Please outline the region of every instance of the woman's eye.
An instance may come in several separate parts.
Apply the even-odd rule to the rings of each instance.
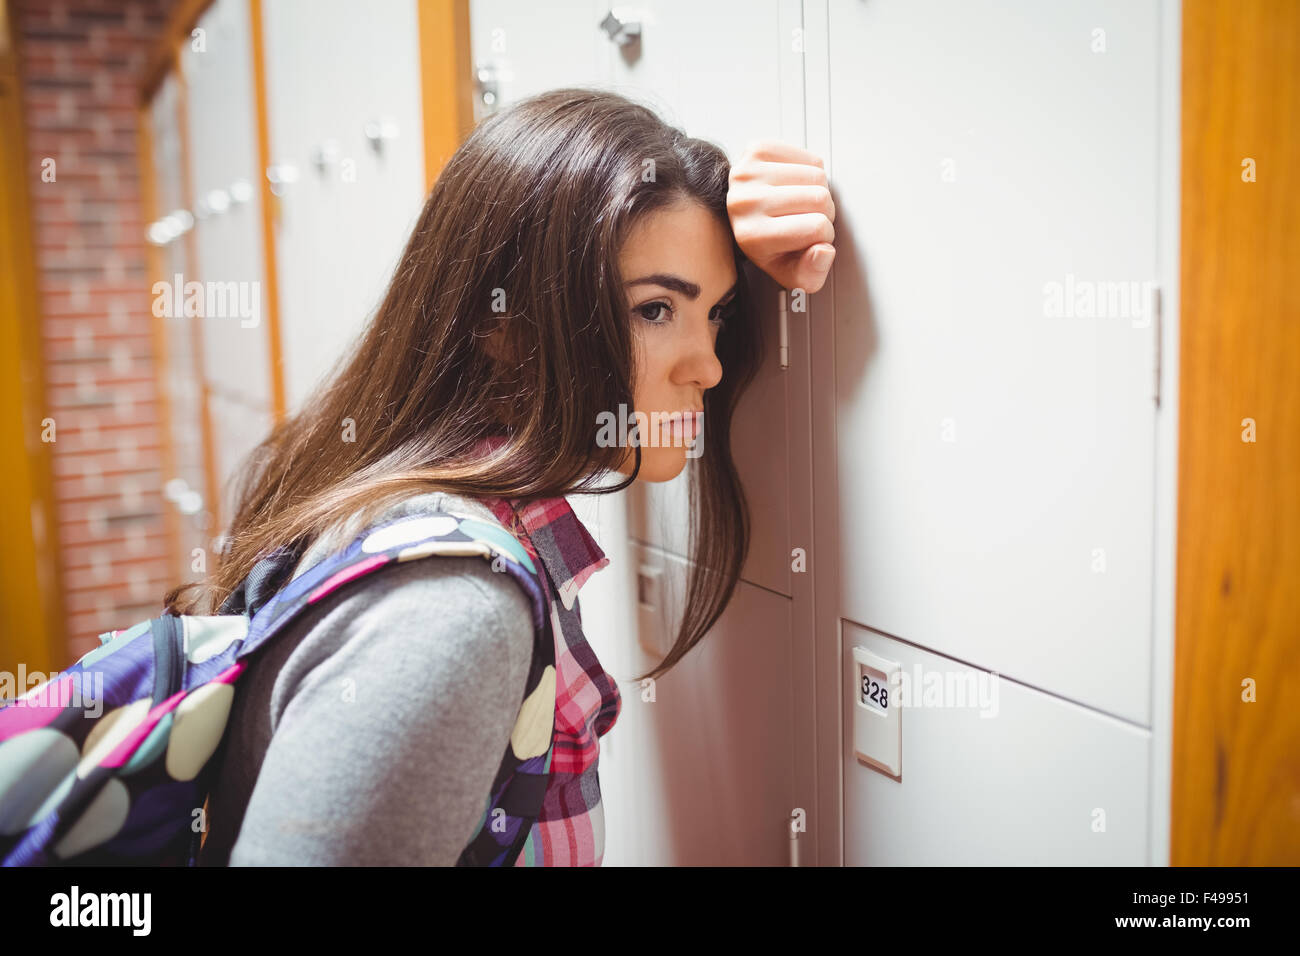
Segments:
[[[656,325],[668,324],[672,311],[669,303],[660,301],[651,303],[638,307],[635,311],[651,324]],[[736,310],[734,304],[729,304],[724,306],[715,306],[710,315],[710,321],[721,327],[726,321],[734,316]]]
[[[661,302],[653,302],[637,308],[638,313],[647,321],[653,324],[665,324],[658,317],[661,310],[669,310],[669,303]]]

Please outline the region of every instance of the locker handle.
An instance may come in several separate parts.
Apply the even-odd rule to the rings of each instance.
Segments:
[[[610,39],[621,47],[631,45],[639,42],[641,33],[641,23],[637,21],[621,21],[611,10],[599,25],[607,34]]]

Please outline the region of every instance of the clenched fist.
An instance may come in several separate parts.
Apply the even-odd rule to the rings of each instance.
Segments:
[[[811,294],[821,289],[834,259],[834,207],[822,159],[802,148],[778,142],[762,141],[751,146],[742,159],[731,167],[726,204],[736,242],[747,258],[786,289],[802,288]]]

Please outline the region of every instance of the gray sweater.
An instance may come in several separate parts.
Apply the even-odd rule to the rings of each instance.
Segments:
[[[475,832],[521,704],[534,642],[531,615],[522,589],[479,557],[432,557],[390,567],[335,592],[310,609],[258,653],[237,684],[222,761],[209,802],[209,830],[198,865],[452,865]],[[500,523],[480,502],[436,492],[403,502],[384,514],[393,518],[432,503]],[[295,577],[352,540],[350,528],[316,541],[296,569]]]

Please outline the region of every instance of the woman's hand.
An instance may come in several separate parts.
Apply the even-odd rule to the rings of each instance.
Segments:
[[[834,259],[834,208],[822,159],[800,147],[764,140],[751,146],[745,156],[731,168],[726,204],[733,232],[740,248],[746,257],[785,289],[801,288],[812,294],[821,289]]]

